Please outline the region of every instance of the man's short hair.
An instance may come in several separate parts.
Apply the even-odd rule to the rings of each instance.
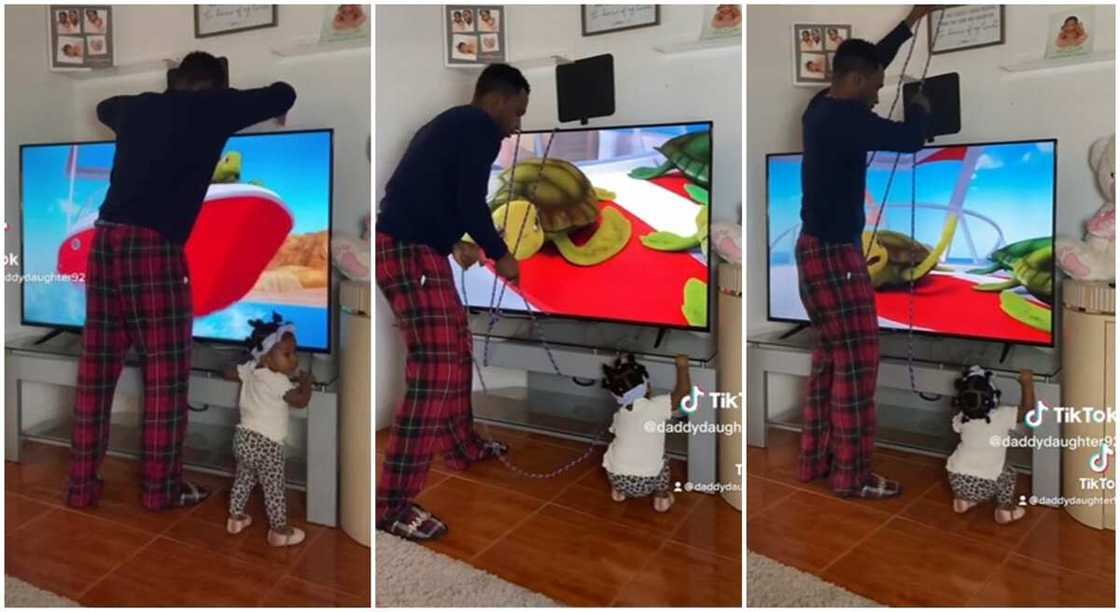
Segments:
[[[868,41],[857,39],[848,39],[840,44],[833,59],[833,75],[842,76],[852,72],[859,72],[867,75],[883,67],[876,46]]]
[[[177,86],[186,89],[217,88],[224,85],[226,78],[224,66],[218,58],[208,53],[200,51],[195,51],[186,55],[180,64],[177,71]]]
[[[482,72],[477,81],[474,95],[476,99],[480,98],[490,93],[497,93],[504,96],[516,96],[523,90],[526,94],[530,93],[530,87],[528,82],[519,70],[507,64],[491,64]]]

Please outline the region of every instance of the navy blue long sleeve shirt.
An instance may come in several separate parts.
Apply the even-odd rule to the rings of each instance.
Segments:
[[[441,113],[416,133],[386,186],[375,228],[401,242],[427,245],[445,255],[450,254],[454,245],[466,234],[482,247],[489,259],[500,259],[509,251],[495,228],[486,199],[491,169],[503,139],[500,127],[486,112],[473,106],[459,106]]]
[[[154,229],[171,242],[184,245],[191,233],[226,141],[235,132],[265,120],[285,114],[294,104],[297,92],[287,83],[278,82],[268,87],[246,90],[170,91],[109,98],[98,104],[98,119],[116,133],[116,147],[109,189],[99,215],[102,220]]]
[[[842,100],[829,97],[827,88],[812,99],[802,117],[803,134],[802,187],[802,231],[826,243],[861,243],[861,236],[866,220],[864,209],[866,182],[867,154],[871,151],[915,152],[923,146],[929,117],[920,106],[909,107],[906,122],[897,122],[880,117],[858,100]],[[876,45],[884,68],[895,58],[900,47],[912,35],[906,23],[902,23]]]

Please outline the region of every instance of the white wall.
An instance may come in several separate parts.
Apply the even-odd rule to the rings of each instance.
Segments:
[[[556,54],[575,59],[607,53],[614,54],[616,87],[616,115],[591,121],[590,126],[598,126],[696,120],[714,120],[713,217],[718,220],[736,220],[742,191],[742,111],[741,96],[742,48],[738,46],[666,56],[654,50],[655,44],[698,39],[704,9],[697,5],[662,5],[660,26],[592,37],[582,37],[579,5],[521,5],[508,7],[510,62]],[[411,136],[422,125],[444,109],[469,102],[478,71],[443,68],[441,49],[441,6],[376,6],[377,83],[377,115],[375,193],[377,201]],[[528,113],[523,120],[523,129],[548,129],[557,126],[554,67],[525,70],[532,91]],[[404,352],[396,333],[389,333],[392,315],[383,299],[378,297],[377,334],[378,381],[395,378],[385,368],[399,368]],[[402,390],[378,385],[378,407],[387,410]]]
[[[929,75],[958,71],[961,81],[962,127],[960,134],[938,138],[939,144],[1057,137],[1058,141],[1058,234],[1081,236],[1081,224],[1102,202],[1088,164],[1088,148],[1094,140],[1115,131],[1115,94],[1114,63],[1104,63],[1054,71],[1014,74],[1001,70],[1000,66],[1041,58],[1050,14],[1062,10],[1061,6],[1006,6],[1006,43],[1002,45],[933,56]],[[749,6],[747,10],[748,135],[746,231],[748,299],[748,334],[785,326],[766,322],[765,153],[801,150],[800,116],[816,88],[793,87],[789,36],[794,22],[852,23],[856,36],[876,41],[906,16],[909,6]],[[1112,49],[1115,38],[1115,8],[1109,4],[1095,7],[1097,49]],[[919,75],[926,59],[927,37],[923,20],[909,73]],[[908,42],[886,74],[898,74],[908,48]],[[889,87],[879,94],[885,108],[894,97]]]

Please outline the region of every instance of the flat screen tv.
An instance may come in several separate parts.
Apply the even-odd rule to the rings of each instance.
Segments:
[[[495,223],[510,247],[517,247],[520,269],[520,285],[496,290],[492,265],[474,267],[465,273],[452,261],[456,285],[465,304],[477,311],[494,306],[505,312],[672,328],[708,331],[709,221],[707,204],[711,198],[712,122],[526,132],[506,138],[492,168],[488,197]],[[516,156],[517,170],[511,173]]]
[[[863,246],[876,293],[880,327],[889,330],[907,329],[912,319],[915,332],[1018,344],[1053,345],[1053,244],[1056,208],[1056,140],[1042,140],[926,147],[916,154],[876,153],[867,171],[865,243],[873,229],[877,214],[882,214],[875,246]],[[806,322],[808,317],[800,299],[794,249],[801,226],[801,154],[767,155],[768,318],[775,321]],[[924,261],[934,266],[914,283],[913,313],[910,317],[910,281],[890,283],[893,276]],[[884,207],[883,199],[896,157],[899,164]],[[912,202],[914,235],[911,240]]]
[[[233,136],[228,142],[185,250],[191,278],[195,338],[207,342],[240,343],[250,334],[249,319],[271,318],[273,311],[296,325],[299,349],[311,352],[330,352],[330,239],[334,131],[326,129]],[[23,145],[20,150],[21,171],[22,293],[22,320],[25,325],[78,330],[85,320],[85,271],[99,210],[107,192],[115,148],[113,141]]]

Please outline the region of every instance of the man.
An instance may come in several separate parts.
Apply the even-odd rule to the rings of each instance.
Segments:
[[[507,451],[501,443],[485,443],[474,430],[471,411],[472,341],[466,313],[454,285],[448,254],[465,270],[479,261],[479,248],[460,239],[467,233],[495,263],[496,273],[514,284],[518,278],[518,265],[495,228],[486,200],[489,175],[503,139],[519,130],[521,117],[526,113],[530,88],[520,71],[505,64],[488,65],[477,81],[472,104],[446,110],[417,132],[387,185],[376,225],[376,282],[393,309],[407,344],[406,395],[395,416],[376,493],[376,524],[379,529],[417,542],[437,538],[447,532],[447,525],[411,501],[422,489],[434,451],[443,451],[446,466],[464,471],[474,462],[497,456]]]
[[[79,371],[66,502],[76,508],[96,504],[104,486],[97,473],[107,448],[112,400],[127,350],[134,344],[142,360],[144,391],[142,442],[143,506],[152,510],[194,505],[208,497],[208,490],[182,479],[182,447],[188,420],[188,394],[193,317],[189,274],[183,248],[199,213],[212,176],[229,135],[271,117],[281,117],[295,104],[295,90],[285,82],[244,92],[228,88],[225,68],[218,58],[200,51],[187,55],[179,66],[177,84],[166,92],[113,97],[98,104],[97,118],[115,132],[117,144],[108,193],[101,208],[86,278],[87,309]]]
[[[871,460],[876,428],[874,397],[879,356],[876,304],[860,241],[865,224],[864,201],[868,152],[878,150],[913,152],[923,147],[928,119],[928,101],[919,97],[904,123],[878,117],[871,109],[878,103],[878,91],[883,85],[884,71],[929,8],[919,6],[877,45],[856,38],[841,43],[834,58],[831,86],[814,97],[803,114],[802,229],[796,248],[801,300],[818,335],[803,413],[799,476],[805,482],[829,475],[833,491],[839,496],[879,499],[900,495],[901,485],[871,472]]]

